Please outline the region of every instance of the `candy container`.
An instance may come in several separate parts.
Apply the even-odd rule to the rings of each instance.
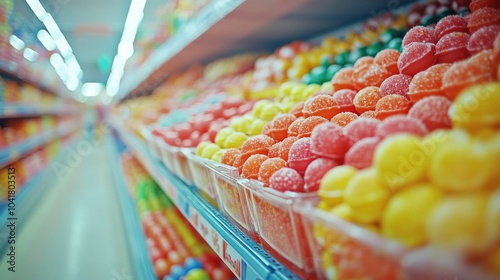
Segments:
[[[294,122],[292,122],[288,128],[288,137],[293,136],[298,136],[298,132],[301,124],[304,120],[306,118],[302,117],[298,117]]]
[[[467,27],[467,22],[463,17],[456,15],[451,15],[446,17],[445,17],[439,21],[435,27],[435,33],[439,41],[442,37],[450,33],[457,32],[468,33],[469,31]]]
[[[445,72],[450,68],[451,64],[437,64],[424,71],[419,73],[413,77],[413,79],[410,84],[409,91],[409,96],[411,101],[416,102],[421,99],[430,96],[444,96],[445,94],[444,90],[442,90],[442,80]]]
[[[269,148],[274,144],[274,140],[271,138],[265,135],[256,135],[258,136],[253,136],[248,138],[243,144],[241,148],[241,155],[244,163],[245,160],[252,155],[259,154],[267,155],[269,151]]]
[[[385,68],[386,70],[392,74],[399,74],[398,61],[398,60],[400,56],[400,52],[396,50],[392,49],[386,49],[381,51],[376,55],[374,59],[374,63]]]
[[[377,119],[383,120],[388,117],[394,115],[401,114],[405,114],[409,111],[410,107],[410,101],[403,96],[396,94],[391,94],[393,95],[388,95],[381,98],[377,103],[376,107]]]
[[[377,119],[376,115],[376,111],[374,110],[371,110],[367,111],[361,114],[360,117],[370,118],[375,119]]]
[[[327,95],[318,95],[308,99],[304,104],[303,113],[307,120],[308,117],[315,116],[323,117],[327,119],[330,119],[339,112],[340,112],[340,108],[337,104],[333,96]]]
[[[292,136],[283,140],[280,145],[278,153],[278,156],[286,161],[288,161],[288,159],[289,151],[294,142],[298,140],[300,138],[293,136]]]
[[[405,48],[410,45],[410,44],[415,42],[422,43],[430,43],[435,44],[437,41],[434,29],[427,27],[419,26],[415,26],[409,30],[403,38],[403,48]]]
[[[354,68],[348,67],[340,70],[335,74],[332,80],[332,84],[335,91],[342,89],[354,89],[354,87],[352,79],[352,73],[354,72]]]
[[[368,64],[370,65],[365,65],[354,69],[352,76],[352,80],[354,84],[355,89],[359,91],[360,90],[369,86],[379,86],[387,78],[392,74],[383,67],[377,64]]]
[[[470,55],[468,48],[468,44],[470,39],[470,35],[466,33],[458,32],[454,32],[446,35],[442,37],[439,41],[436,46],[436,58],[438,63],[451,63],[465,59],[469,57]]]
[[[406,133],[421,137],[427,135],[428,131],[425,125],[418,119],[413,118],[402,115],[395,115],[387,118],[378,125],[375,132],[375,135],[382,138],[388,137],[390,135],[400,133]]]
[[[310,163],[318,157],[318,156],[314,154],[311,150],[311,140],[308,136],[307,138],[302,138],[294,142],[291,147],[289,151],[288,160],[288,166],[293,169],[294,169],[300,174],[304,174],[307,167]]]
[[[300,102],[298,103],[292,107],[289,113],[294,115],[297,119],[298,118],[303,116],[302,109],[303,111],[304,102]]]
[[[363,117],[359,117],[359,118],[348,124],[344,129],[344,133],[349,140],[349,144],[350,146],[364,138],[371,137],[375,136],[375,134],[377,127],[381,122],[377,119],[367,118]]]
[[[331,122],[341,127],[344,127],[351,122],[357,119],[358,117],[358,115],[354,113],[350,112],[343,112],[334,116],[331,120]]]
[[[298,192],[304,192],[304,181],[301,175],[295,170],[290,168],[284,167],[274,173],[269,180],[270,184],[270,188],[274,189],[281,192],[287,191]]]
[[[400,73],[408,75],[413,76],[420,72],[425,70],[432,66],[436,62],[435,51],[435,45],[430,43],[424,43],[414,42],[404,48],[403,52],[400,56],[397,63]]]
[[[472,14],[468,22],[468,27],[471,34],[472,34],[481,28],[487,26],[496,25],[500,25],[500,10],[488,7],[486,7],[477,10]]]
[[[345,155],[345,165],[348,165],[354,167],[359,170],[371,167],[372,166],[373,158],[374,153],[377,146],[380,143],[381,139],[377,137],[369,137],[360,140],[353,145]]]
[[[377,102],[381,98],[380,94],[380,90],[379,88],[374,86],[370,86],[363,89],[357,93],[353,101],[355,107],[358,113],[361,114],[367,111],[371,110],[375,110]]]
[[[437,129],[448,129],[452,127],[451,121],[448,115],[448,111],[451,105],[451,103],[446,97],[442,96],[429,96],[418,101],[413,105],[408,114],[409,117],[413,118],[418,119],[423,122],[423,123],[430,132]]]
[[[328,122],[328,119],[318,116],[313,116],[306,118],[303,122],[302,121],[298,130],[298,137],[301,138],[310,137],[313,130],[316,126],[322,123]]]
[[[270,158],[264,161],[261,165],[258,174],[258,180],[262,182],[267,186],[270,186],[270,181],[269,183],[270,178],[275,172],[284,167],[286,167],[287,163],[286,161],[278,157],[276,158]]]
[[[494,25],[490,26],[486,26],[479,29],[471,36],[467,46],[468,51],[472,54],[475,54],[483,50],[489,49],[493,49],[495,39],[500,33],[500,25]]]
[[[343,200],[343,192],[349,182],[352,178],[357,172],[356,168],[348,165],[341,165],[331,169],[325,174],[321,180],[319,189],[318,194],[322,200],[327,202],[328,204],[335,205],[340,204]]]
[[[353,90],[349,89],[342,89],[333,93],[333,97],[340,109],[340,112],[351,112],[355,113],[356,111],[355,107],[353,103],[354,98],[357,92]]]
[[[257,180],[259,176],[259,170],[261,166],[269,157],[265,155],[259,154],[254,154],[256,155],[252,155],[244,162],[241,175],[244,178],[251,179],[255,179]]]
[[[274,144],[269,148],[268,157],[270,158],[274,158],[279,157],[279,150],[281,146],[281,142],[278,142]]]
[[[306,192],[311,192],[319,190],[321,180],[326,173],[331,169],[340,165],[337,161],[330,159],[322,158],[318,158],[311,162],[307,168],[305,172],[304,179],[305,185],[304,187]]]
[[[268,132],[268,135],[276,141],[281,141],[287,137],[288,135],[288,129],[291,123],[292,123],[297,119],[294,115],[290,114],[284,114],[276,116],[272,121],[272,123],[271,127]]]
[[[332,123],[323,123],[314,128],[311,137],[311,150],[315,155],[323,157],[335,159],[339,159],[343,158],[345,154],[348,150],[350,146],[348,138],[344,135],[342,127]]]
[[[409,98],[408,94],[411,81],[412,81],[412,77],[407,75],[401,74],[397,74],[388,78],[383,81],[380,87],[380,94],[382,97],[393,94],[396,94]]]

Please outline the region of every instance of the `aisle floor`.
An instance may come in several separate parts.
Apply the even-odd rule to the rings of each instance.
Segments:
[[[0,265],[0,279],[5,280],[102,280],[128,280],[137,279],[133,274],[127,237],[114,181],[112,168],[116,168],[117,162],[111,162],[108,149],[112,149],[112,139],[109,137],[92,149],[91,153],[84,157],[81,162],[73,171],[58,179],[55,172],[52,180],[52,184],[41,198],[37,206],[25,220],[16,240],[16,273],[9,272],[4,253]],[[79,143],[77,139],[70,147],[74,147]]]

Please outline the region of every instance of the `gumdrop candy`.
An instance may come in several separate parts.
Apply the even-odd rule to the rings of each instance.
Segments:
[[[289,113],[294,115],[297,118],[302,117],[303,115],[302,111],[304,106],[304,102],[300,102],[293,106],[289,112]]]
[[[448,111],[451,105],[451,103],[446,97],[442,96],[430,96],[419,100],[413,105],[408,114],[409,117],[413,118],[418,119],[423,122],[423,123],[430,132],[437,129],[448,129],[452,127],[451,121],[448,115]]]
[[[458,15],[451,15],[443,18],[439,21],[435,27],[435,33],[438,39],[438,40],[449,33],[458,32],[468,33],[470,31],[467,27],[467,21],[462,17]]]
[[[406,133],[415,135],[421,137],[425,136],[428,132],[426,126],[418,119],[408,117],[404,115],[395,115],[387,118],[378,125],[376,129],[375,135],[381,138],[385,138],[391,135],[399,133]]]
[[[234,133],[235,131],[235,130],[229,127],[224,127],[226,128],[223,128],[217,132],[214,143],[218,145],[220,147],[225,147],[225,145],[224,144],[228,136]]]
[[[500,2],[499,2],[496,0],[475,0],[471,2],[469,6],[469,9],[473,12],[482,8],[488,7],[498,9],[500,9]]]
[[[350,146],[348,138],[343,134],[343,128],[335,124],[331,123],[323,123],[314,128],[311,137],[311,151],[318,156],[335,159],[343,158],[345,154],[348,150]]]
[[[304,174],[307,167],[310,163],[318,157],[318,156],[314,154],[311,150],[311,140],[308,136],[307,138],[303,138],[299,139],[293,143],[289,151],[288,159],[288,163],[289,167],[296,170],[300,174]]]
[[[471,16],[468,22],[468,27],[471,34],[472,34],[481,28],[487,26],[496,25],[500,25],[500,10],[488,7],[487,7],[476,10]]]
[[[317,116],[327,118],[325,119],[330,119],[340,111],[340,109],[332,95],[319,95],[310,98],[305,102],[303,110],[303,115],[307,118],[313,116]]]
[[[271,122],[272,122],[272,126],[269,130],[268,135],[276,141],[281,141],[287,137],[288,135],[288,129],[291,123],[292,123],[297,119],[294,115],[290,114],[283,114],[275,117]]]
[[[494,51],[491,49],[487,49],[473,55],[469,58],[469,62],[473,64],[481,65],[485,67],[485,71],[487,68],[493,77],[494,76],[496,71],[496,66]]]
[[[415,26],[409,30],[403,38],[403,46],[404,48],[415,42],[420,43],[430,43],[435,44],[437,41],[434,29],[427,27],[419,26]]]
[[[369,65],[365,65],[354,69],[352,74],[352,78],[354,85],[355,89],[359,91],[364,88],[370,86],[380,86],[383,81],[387,78],[391,76],[391,73],[381,66],[377,64],[371,64]]]
[[[269,148],[274,144],[274,140],[271,138],[265,135],[256,135],[258,136],[253,136],[248,138],[243,144],[241,148],[241,153],[243,161],[247,161],[245,160],[252,155],[259,154],[267,155],[269,151]]]
[[[422,71],[426,70],[434,64],[436,60],[435,53],[435,45],[430,43],[421,43],[415,42],[407,46],[403,51],[398,60],[398,68],[401,74],[405,74],[411,76],[413,76]]]
[[[284,167],[274,173],[269,180],[269,186],[273,189],[282,192],[288,191],[295,192],[304,192],[304,181],[301,175],[295,170],[291,168]]]
[[[375,135],[376,130],[380,122],[378,119],[367,118],[363,117],[359,117],[359,118],[347,125],[344,129],[344,134],[348,137],[349,141],[349,145],[353,145],[357,142],[364,138],[376,136]]]
[[[374,63],[374,58],[370,56],[366,56],[359,58],[354,64],[353,66],[355,69],[366,65],[370,65]]]
[[[370,110],[368,111],[367,111],[361,114],[360,117],[375,119],[377,119],[376,115],[376,111],[374,110]]]
[[[279,151],[281,146],[281,142],[278,142],[274,144],[269,148],[268,157],[270,158],[274,158],[279,157]]]
[[[293,136],[298,136],[298,132],[301,124],[304,120],[306,118],[302,117],[298,117],[294,122],[292,122],[288,128],[288,137]]]
[[[411,81],[412,81],[412,77],[407,75],[402,74],[398,74],[392,76],[388,78],[381,84],[380,89],[380,94],[382,97],[393,94],[396,94],[409,98],[408,94]]]
[[[489,49],[493,49],[495,39],[500,33],[500,25],[494,25],[492,26],[486,26],[479,29],[471,36],[467,46],[468,51],[473,55],[483,50]]]
[[[328,119],[318,116],[312,116],[305,119],[304,120],[300,125],[298,132],[298,136],[299,138],[310,137],[313,130],[316,126],[322,123],[328,122]]]
[[[243,165],[245,161],[242,158],[241,153],[238,155],[236,155],[232,166],[238,169],[238,173],[241,174],[242,172]]]
[[[241,132],[234,132],[227,136],[227,137],[222,147],[229,148],[241,148],[243,144],[248,138],[248,137],[245,133]]]
[[[436,58],[438,63],[451,63],[465,59],[469,57],[470,53],[467,47],[470,39],[470,35],[466,33],[458,32],[454,32],[446,35],[440,39],[436,46]]]
[[[409,111],[410,107],[410,101],[406,98],[400,95],[396,94],[391,94],[393,95],[388,95],[383,97],[377,102],[376,109],[378,119],[383,120],[388,117],[392,115],[401,114],[405,114]]]
[[[295,142],[300,138],[293,136],[292,136],[283,140],[280,144],[279,150],[278,152],[278,156],[286,161],[288,161],[288,159],[289,151],[294,142]]]
[[[352,79],[352,74],[354,70],[354,68],[348,67],[340,70],[336,73],[332,79],[332,84],[335,91],[342,89],[354,89],[354,85]]]
[[[263,162],[270,158],[269,157],[265,155],[259,154],[254,154],[256,155],[251,155],[243,164],[241,176],[244,178],[257,180],[259,175],[259,170]]]
[[[341,165],[331,169],[325,174],[321,180],[318,195],[322,200],[330,204],[336,205],[342,203],[343,199],[343,192],[347,185],[351,179],[357,172],[357,171],[354,167],[346,165]]]
[[[345,160],[344,164],[355,167],[356,169],[361,170],[372,166],[373,158],[374,153],[377,146],[381,140],[379,137],[369,137],[361,140],[355,143],[348,151],[345,156]]]
[[[305,185],[304,187],[306,192],[318,191],[320,186],[321,180],[326,173],[331,169],[335,167],[339,166],[339,163],[335,160],[323,158],[318,158],[310,163],[305,172],[304,179]]]
[[[357,119],[358,117],[358,115],[354,113],[350,112],[343,112],[334,116],[331,120],[331,122],[340,126],[340,127],[344,127],[351,122]]]
[[[374,63],[383,67],[388,71],[393,74],[399,74],[400,72],[398,66],[398,62],[400,55],[401,55],[399,51],[392,49],[386,49],[381,51],[376,55],[374,59]]]
[[[278,157],[276,158],[271,158],[267,159],[261,164],[258,175],[258,180],[262,182],[267,186],[271,185],[270,184],[269,180],[274,173],[280,169],[284,167],[286,167],[287,163],[286,161]]]
[[[349,89],[342,89],[333,93],[333,97],[339,107],[341,112],[351,112],[355,113],[356,111],[355,107],[353,103],[354,98],[357,92],[353,90]]]
[[[451,66],[451,64],[437,64],[424,71],[419,73],[413,77],[413,79],[410,84],[409,91],[409,96],[411,101],[415,102],[423,98],[430,96],[443,96],[446,94],[442,88],[442,82],[444,74]]]
[[[498,64],[500,64],[500,34],[498,34],[494,42],[494,44],[493,49],[495,62]]]
[[[377,87],[366,87],[357,93],[353,101],[355,107],[358,113],[361,114],[367,111],[371,110],[375,110],[377,102],[381,98],[380,93],[380,89]]]
[[[237,156],[241,156],[241,153],[239,149],[233,148],[232,148],[225,150],[225,151],[222,156],[221,161],[222,164],[227,164],[225,165],[233,166],[234,162],[237,157]]]
[[[270,130],[272,127],[272,122],[268,122],[263,126],[262,130],[262,134],[264,135],[268,135]]]

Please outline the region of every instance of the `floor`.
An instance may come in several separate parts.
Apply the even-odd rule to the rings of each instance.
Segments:
[[[90,153],[82,157],[82,161],[59,179],[54,174],[52,184],[41,198],[38,205],[25,220],[16,240],[16,273],[9,272],[4,253],[0,262],[0,279],[7,280],[127,280],[136,279],[131,263],[127,237],[114,182],[111,168],[117,164],[108,156],[112,143],[109,136],[107,139],[93,146]],[[70,145],[75,150],[79,140]]]

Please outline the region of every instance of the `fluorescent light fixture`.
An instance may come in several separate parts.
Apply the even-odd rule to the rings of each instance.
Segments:
[[[50,60],[51,65],[56,69],[58,68],[65,67],[65,64],[63,59],[60,54],[56,53],[55,53],[51,55]]]
[[[104,89],[104,85],[100,83],[87,83],[83,84],[81,92],[82,94],[82,96],[92,97],[93,96],[98,96],[103,89]]]
[[[127,60],[133,55],[134,51],[133,42],[129,41],[121,41],[118,46],[118,56],[122,59],[126,61]]]
[[[47,13],[43,6],[41,4],[39,0],[26,0],[27,3],[32,10],[40,21],[43,21]]]
[[[25,48],[23,54],[24,58],[31,62],[35,61],[38,57],[38,53],[35,51],[29,48]]]
[[[21,39],[14,35],[11,35],[9,41],[9,42],[15,49],[20,50],[24,48],[25,44]]]
[[[37,37],[42,44],[48,51],[52,51],[55,50],[56,46],[54,39],[51,36],[45,29],[41,29],[37,34]]]
[[[66,83],[66,87],[67,85],[68,90],[73,91],[77,90],[80,84],[80,83],[77,77],[71,76],[67,79]]]

